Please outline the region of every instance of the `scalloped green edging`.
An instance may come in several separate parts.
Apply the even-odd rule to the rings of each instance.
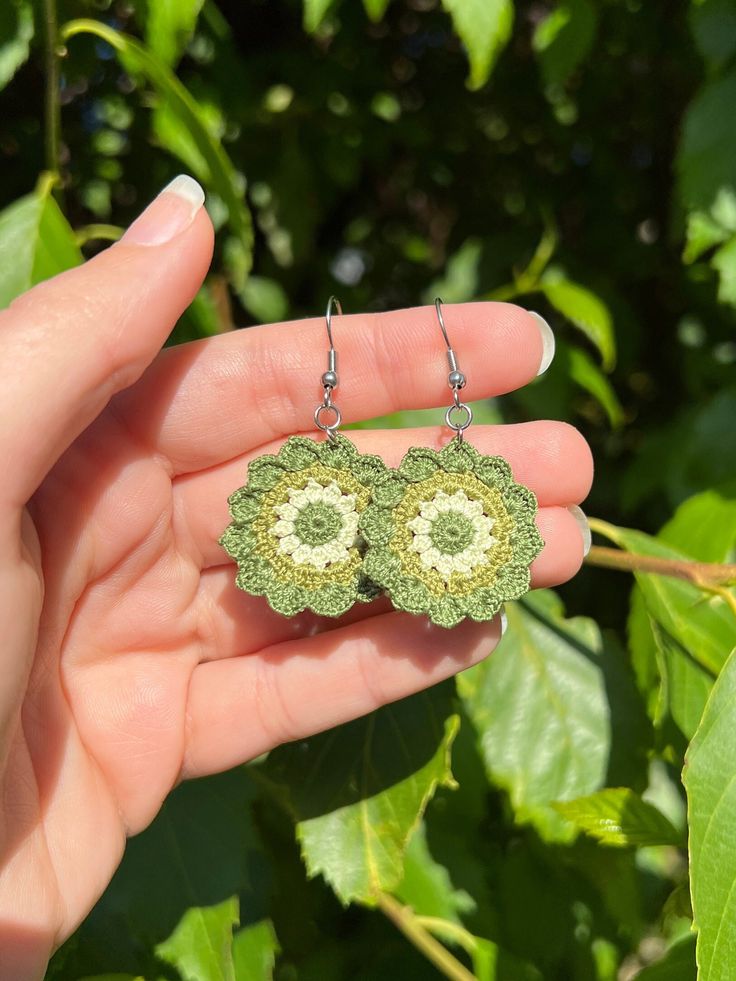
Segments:
[[[361,516],[359,527],[367,546],[363,564],[365,574],[388,594],[395,608],[415,614],[425,614],[436,624],[450,628],[466,618],[478,621],[492,620],[506,602],[526,594],[530,584],[529,566],[545,545],[534,523],[538,504],[531,490],[514,482],[508,463],[500,457],[484,456],[467,443],[454,440],[440,451],[414,447],[408,451],[398,469],[390,472],[375,489],[370,503]]]
[[[276,455],[259,456],[249,464],[246,484],[231,495],[228,501],[232,520],[219,542],[238,566],[236,585],[249,594],[263,596],[275,611],[289,617],[307,609],[324,616],[339,617],[357,601],[368,602],[379,592],[363,572],[362,543],[357,532],[360,516],[368,507],[372,491],[390,478],[390,472],[379,457],[360,454],[354,444],[343,435],[322,443],[296,435],[287,440]]]

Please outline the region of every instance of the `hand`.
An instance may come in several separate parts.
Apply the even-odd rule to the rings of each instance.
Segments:
[[[500,638],[500,622],[465,622],[450,632],[377,601],[334,623],[306,614],[287,620],[234,587],[234,571],[216,540],[228,522],[226,496],[244,481],[248,459],[275,450],[289,433],[313,433],[312,415],[324,366],[325,338],[323,319],[253,328],[163,351],[158,349],[200,285],[210,261],[213,233],[197,186],[185,177],[161,194],[117,244],[86,264],[32,289],[1,316],[0,448],[5,471],[0,498],[0,979],[16,981],[41,977],[51,950],[73,931],[105,888],[122,855],[126,836],[147,827],[176,781],[232,767],[279,744],[331,727],[445,678],[487,656]],[[336,319],[342,374],[339,403],[347,421],[407,408],[446,404],[443,342],[430,308]],[[576,573],[585,552],[576,505],[588,492],[593,471],[588,446],[573,428],[554,421],[472,429],[475,447],[507,457],[517,480],[534,489],[540,502],[538,522],[546,546],[531,568],[535,587],[560,583]],[[444,310],[469,378],[468,397],[476,399],[511,391],[536,377],[543,355],[543,338],[535,318],[514,305],[473,303]],[[440,446],[448,435],[439,425],[427,430],[354,433],[358,447],[396,465],[409,445]]]

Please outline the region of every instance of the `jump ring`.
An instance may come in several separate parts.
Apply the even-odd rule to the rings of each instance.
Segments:
[[[464,430],[468,428],[472,422],[473,416],[472,410],[468,404],[460,402],[460,403],[449,406],[445,414],[445,421],[447,426],[458,434],[462,434]],[[453,422],[453,415],[457,410],[465,414],[463,421],[457,422]]]
[[[321,404],[315,409],[314,416],[314,420],[317,427],[328,434],[333,439],[337,430],[341,424],[342,418],[339,408],[333,404],[327,405]],[[330,411],[334,414],[334,422],[329,424],[322,421],[322,414]]]

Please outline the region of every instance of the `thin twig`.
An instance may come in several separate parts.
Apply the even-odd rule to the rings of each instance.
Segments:
[[[411,908],[403,905],[392,896],[386,893],[380,893],[377,898],[379,908],[417,949],[447,978],[453,981],[476,981],[475,976],[438,941],[425,928],[419,921]]]
[[[703,588],[736,583],[736,565],[703,563],[695,561],[671,559],[634,553],[615,548],[599,546],[592,546],[585,560],[587,564],[621,571],[654,573],[683,579]]]

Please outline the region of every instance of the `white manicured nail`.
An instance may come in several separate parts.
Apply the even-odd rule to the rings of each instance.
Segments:
[[[508,620],[505,608],[500,611],[500,636],[502,637],[505,633],[508,627]]]
[[[121,240],[128,244],[152,246],[164,244],[185,230],[192,222],[204,203],[205,195],[201,186],[193,178],[183,174],[173,179],[157,196],[131,225]]]
[[[540,315],[533,311],[529,311],[530,315],[535,318],[539,328],[542,339],[542,357],[537,375],[543,374],[549,367],[554,357],[555,351],[555,337],[551,328],[545,319]]]
[[[592,542],[592,537],[590,528],[587,517],[581,508],[578,505],[568,506],[568,510],[573,517],[580,530],[583,542],[584,550],[584,556],[587,556],[590,550]]]

